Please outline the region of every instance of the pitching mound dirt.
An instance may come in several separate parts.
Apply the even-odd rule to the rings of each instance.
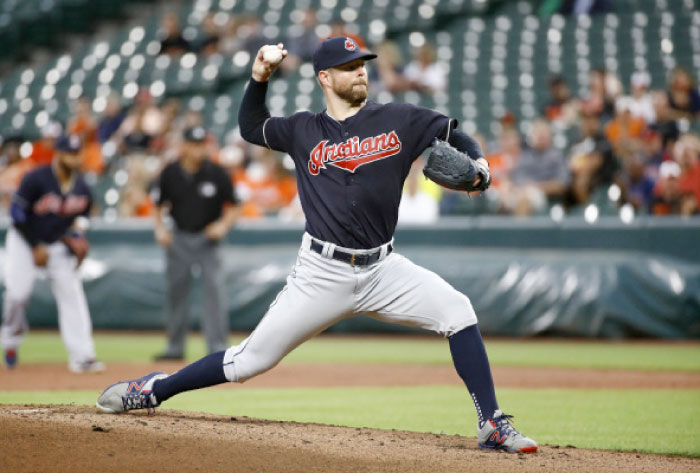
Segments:
[[[20,406],[0,405],[0,470],[11,472],[146,472],[288,472],[292,473],[329,472],[433,473],[451,471],[501,472],[506,471],[529,472],[685,472],[700,471],[700,461],[687,458],[543,446],[541,453],[534,455],[516,455],[478,450],[475,439],[453,436],[396,431],[386,431],[260,420],[162,410],[152,419],[139,412],[116,416],[97,413],[93,408],[69,406]]]

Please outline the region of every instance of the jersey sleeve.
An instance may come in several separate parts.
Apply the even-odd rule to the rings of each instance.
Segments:
[[[12,205],[26,213],[30,212],[32,207],[38,198],[36,182],[33,174],[27,174],[23,178],[17,191],[12,197],[11,201]]]
[[[287,152],[288,154],[291,151],[293,139],[294,121],[294,116],[290,117],[271,117],[267,119],[263,125],[263,136],[267,147],[277,151]]]
[[[10,214],[13,224],[23,237],[28,244],[32,247],[36,246],[39,242],[31,230],[28,221],[33,206],[38,197],[37,193],[38,191],[35,180],[32,174],[27,174],[23,178],[17,191],[12,197],[10,208]]]
[[[457,126],[457,120],[451,119],[439,112],[426,108],[409,105],[410,129],[415,131],[419,137],[416,146],[416,152],[419,154],[429,147],[435,138],[443,140],[449,139],[449,134]]]

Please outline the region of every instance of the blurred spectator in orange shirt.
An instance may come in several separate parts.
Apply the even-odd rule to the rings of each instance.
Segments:
[[[363,39],[360,35],[354,32],[350,31],[347,24],[341,19],[333,20],[330,25],[331,29],[331,34],[327,37],[335,37],[342,36],[347,37],[355,41],[362,51],[367,49],[366,44]]]
[[[495,153],[486,155],[488,161],[492,179],[491,183],[491,187],[495,189],[499,189],[517,163],[521,153],[521,138],[519,133],[514,127],[504,127],[501,132],[499,138],[499,148]],[[482,150],[487,148],[482,145]]]
[[[616,103],[616,112],[615,116],[605,127],[605,133],[606,137],[616,151],[620,151],[622,148],[627,149],[633,149],[639,145],[635,140],[639,140],[646,127],[644,118],[632,116],[631,111],[631,99],[628,97],[620,97]]]
[[[61,132],[61,125],[56,122],[50,122],[42,128],[42,138],[32,143],[32,151],[28,159],[35,166],[43,166],[51,164],[55,153],[54,146],[55,141]]]
[[[148,191],[148,186],[153,174],[148,168],[145,160],[137,159],[131,159],[126,161],[126,168],[129,178],[123,189],[119,205],[119,215],[123,217],[147,217],[152,215],[154,207],[153,201],[150,197]]]
[[[289,205],[297,194],[296,180],[283,166],[280,157],[270,149],[259,147],[248,147],[252,160],[246,168],[238,167],[234,175],[236,190],[242,202],[242,216],[250,218],[257,218],[276,213]]]
[[[87,97],[82,97],[76,102],[74,116],[67,127],[69,133],[80,136],[83,143],[82,153],[82,170],[85,172],[91,172],[97,174],[101,174],[104,169],[104,163],[102,157],[101,147],[98,138],[98,128],[97,123],[92,114],[90,101]]]

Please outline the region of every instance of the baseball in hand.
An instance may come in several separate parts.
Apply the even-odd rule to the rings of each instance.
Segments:
[[[282,50],[276,46],[267,47],[263,53],[263,59],[271,65],[275,65],[281,62],[283,57]]]

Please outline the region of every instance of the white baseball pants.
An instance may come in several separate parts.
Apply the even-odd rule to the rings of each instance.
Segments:
[[[287,283],[251,335],[238,345],[230,347],[224,355],[224,374],[230,382],[242,382],[272,368],[297,346],[340,320],[362,314],[383,321],[418,327],[437,332],[447,337],[478,322],[469,298],[456,290],[439,276],[396,253],[386,254],[387,245],[383,245],[381,258],[374,264],[367,266],[354,266],[331,258],[336,245],[325,243],[323,255],[310,250],[311,236],[305,233],[296,263],[287,279]],[[341,248],[344,252],[361,254],[368,252]]]
[[[4,349],[14,349],[18,348],[28,330],[25,309],[31,295],[35,279],[42,273],[46,275],[57,304],[59,326],[63,341],[68,353],[70,363],[80,363],[95,359],[95,351],[92,335],[92,325],[85,293],[76,268],[77,260],[60,241],[48,246],[49,258],[46,268],[38,268],[34,262],[31,248],[18,231],[11,227],[7,230],[6,243],[6,258],[4,276],[5,289],[2,312],[2,326],[0,330],[0,343]]]

